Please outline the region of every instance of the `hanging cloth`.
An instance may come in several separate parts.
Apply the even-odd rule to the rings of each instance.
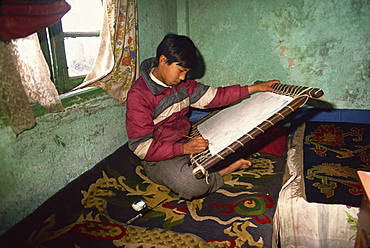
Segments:
[[[5,114],[8,123],[16,135],[25,130],[33,127],[36,123],[30,104],[33,103],[39,103],[45,107],[50,112],[62,111],[63,107],[60,101],[57,90],[51,81],[48,67],[41,50],[36,32],[41,30],[55,23],[61,19],[63,15],[69,11],[70,7],[64,0],[1,0],[0,4],[0,110]]]
[[[0,39],[4,41],[9,41],[12,39],[22,38],[39,31],[54,24],[61,19],[64,14],[68,12],[70,8],[69,4],[64,1],[66,0],[2,0],[0,3]]]
[[[104,89],[110,95],[122,103],[126,101],[127,93],[133,82],[137,79],[138,74],[138,45],[137,14],[136,0],[105,0],[103,26],[101,32],[101,44],[91,72],[87,76],[82,84],[76,87],[74,90],[89,86],[98,86]]]

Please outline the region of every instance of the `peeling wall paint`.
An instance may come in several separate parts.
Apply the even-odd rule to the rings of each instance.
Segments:
[[[186,5],[189,11],[187,19],[177,23],[178,34],[186,34],[191,37],[199,49],[204,60],[204,72],[196,80],[214,86],[224,86],[237,83],[244,84],[250,84],[257,80],[278,79],[287,84],[294,84],[322,88],[325,93],[323,107],[329,106],[339,109],[369,109],[370,105],[370,54],[369,49],[370,41],[369,37],[370,29],[370,2],[366,0],[281,0],[277,1],[271,0],[177,0],[177,7]],[[139,0],[139,9],[152,17],[142,21],[140,27],[141,41],[140,60],[155,55],[155,49],[163,36],[151,39],[151,33],[164,34],[175,31],[165,26],[147,27],[150,23],[155,24],[158,19],[162,20],[163,14],[160,9],[155,10],[146,8],[146,4],[155,5],[164,2],[157,0]],[[168,22],[174,22],[176,18],[168,18]]]
[[[36,118],[37,124],[35,128],[22,133],[16,138],[10,128],[1,130],[0,136],[6,143],[1,143],[0,156],[0,234],[21,220],[33,211],[46,200],[70,182],[92,167],[127,141],[125,125],[125,106],[110,97],[105,96],[81,105],[69,108],[64,112],[49,114]]]
[[[139,55],[142,60],[149,57],[154,57],[155,53],[156,47],[167,33],[176,33],[178,28],[177,23],[177,1],[171,0],[138,0],[137,4],[138,10],[139,41]]]
[[[325,92],[324,100],[335,108],[350,109],[369,109],[370,105],[369,57],[370,9],[370,1],[333,0],[329,1],[310,0],[248,1],[207,1],[190,0],[190,35],[198,46],[205,59],[207,71],[201,80],[215,86],[229,85],[238,82],[245,84],[258,80],[278,79],[287,84],[296,84],[322,88]]]

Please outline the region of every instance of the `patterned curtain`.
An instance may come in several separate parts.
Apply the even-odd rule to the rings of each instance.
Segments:
[[[79,89],[88,86],[100,86],[110,95],[114,98],[123,103],[125,102],[128,90],[139,74],[138,71],[138,44],[137,15],[136,0],[105,0],[105,10],[102,30],[101,33],[101,44],[92,70],[87,76],[83,83],[74,89]]]

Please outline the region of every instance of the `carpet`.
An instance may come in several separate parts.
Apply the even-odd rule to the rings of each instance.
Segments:
[[[359,170],[365,170],[370,171],[370,124],[364,124],[329,122],[307,122],[305,130],[304,147],[305,194],[308,202],[313,202],[331,204],[345,204],[350,206],[359,207],[363,196],[364,192],[356,172]]]
[[[90,247],[144,247],[267,247],[271,245],[272,222],[279,190],[281,186],[285,163],[285,156],[256,153],[250,156],[253,166],[247,169],[237,171],[225,177],[225,185],[218,191],[204,198],[191,201],[180,200],[165,187],[153,183],[146,176],[137,157],[128,148],[126,144],[54,195],[30,215],[0,237],[0,247]],[[140,212],[135,211],[130,205],[141,200],[148,206]],[[144,211],[142,216],[130,224],[126,222]]]

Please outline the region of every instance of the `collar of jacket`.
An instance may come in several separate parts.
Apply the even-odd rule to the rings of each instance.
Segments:
[[[140,66],[140,73],[143,78],[145,81],[148,87],[154,95],[156,95],[162,93],[166,88],[154,82],[150,77],[148,72],[152,69],[152,68],[157,66],[157,62],[155,57],[151,58],[149,58],[143,61]]]

